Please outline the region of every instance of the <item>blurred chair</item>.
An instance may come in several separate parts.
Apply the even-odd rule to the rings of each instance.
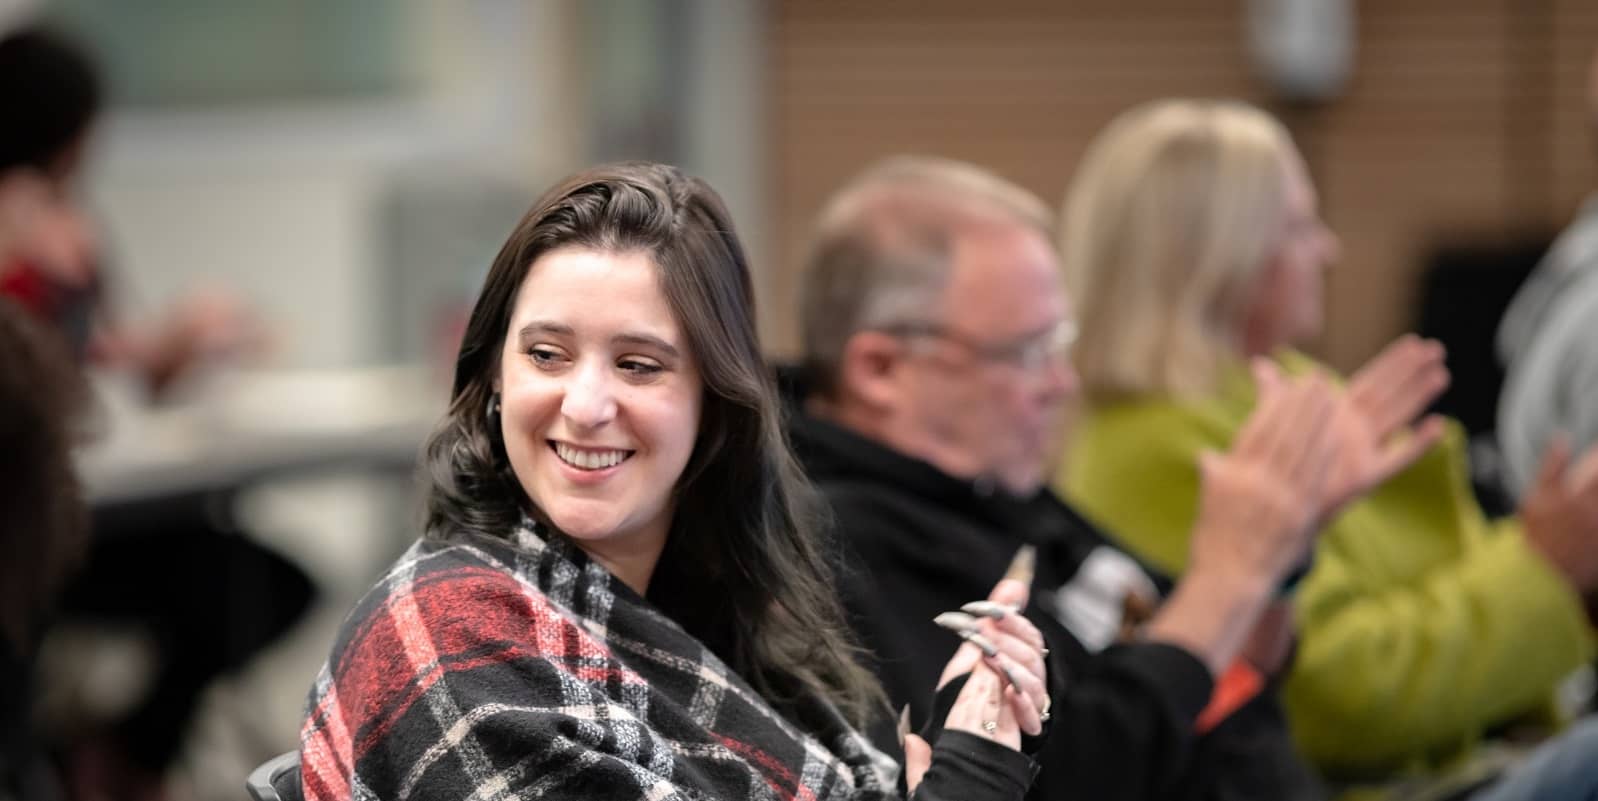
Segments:
[[[1472,482],[1479,502],[1491,516],[1513,514],[1514,501],[1504,492],[1495,435],[1498,399],[1505,374],[1496,354],[1495,335],[1507,305],[1550,245],[1551,233],[1533,231],[1495,241],[1450,241],[1433,249],[1418,286],[1417,333],[1441,341],[1447,349],[1447,364],[1453,379],[1432,410],[1455,418],[1464,426],[1470,439]]]
[[[301,801],[303,795],[299,780],[300,760],[298,750],[293,750],[280,755],[262,764],[249,774],[245,782],[246,788],[254,801]]]

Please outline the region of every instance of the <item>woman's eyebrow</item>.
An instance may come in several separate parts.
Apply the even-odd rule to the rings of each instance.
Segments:
[[[678,349],[667,341],[653,335],[642,333],[626,332],[612,337],[612,342],[618,344],[624,344],[641,345],[656,348],[672,358],[676,358],[680,356]]]
[[[641,332],[623,332],[611,337],[612,344],[652,347],[673,358],[681,357],[679,349],[666,340],[655,335]],[[517,333],[522,339],[539,334],[569,336],[575,336],[575,331],[571,325],[547,320],[534,320],[521,327]]]
[[[540,333],[572,336],[575,332],[571,326],[551,321],[536,320],[528,323],[519,330],[518,335],[524,338],[530,335]]]

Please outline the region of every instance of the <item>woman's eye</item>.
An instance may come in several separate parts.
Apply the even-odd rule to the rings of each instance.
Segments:
[[[542,366],[555,366],[564,361],[563,355],[558,351],[551,348],[535,346],[528,351],[529,357],[535,364]]]
[[[618,362],[618,367],[625,372],[637,376],[643,377],[656,375],[663,370],[662,366],[651,362],[634,359],[625,359]]]

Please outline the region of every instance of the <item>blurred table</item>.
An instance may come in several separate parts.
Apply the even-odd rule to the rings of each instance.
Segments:
[[[318,596],[329,592],[326,565],[282,545],[282,532],[260,531],[241,510],[241,498],[282,478],[317,485],[353,472],[408,479],[424,443],[446,404],[448,382],[422,366],[386,366],[352,369],[296,370],[230,370],[195,376],[163,403],[151,404],[127,377],[109,373],[90,374],[95,397],[87,446],[78,455],[78,468],[91,510],[91,541],[79,570],[61,596],[57,625],[103,637],[106,631],[134,633],[152,655],[149,680],[126,706],[97,718],[124,733],[127,748],[151,764],[167,764],[185,741],[203,691],[219,677],[250,663],[307,617]],[[340,521],[339,508],[360,500],[313,495],[314,515]],[[319,538],[347,546],[362,534],[341,529]],[[333,597],[341,608],[352,601],[332,584]],[[96,664],[93,656],[70,663]]]
[[[137,401],[137,394],[113,377],[99,376],[94,381],[101,408],[92,443],[80,454],[79,467],[89,502],[98,507],[236,489],[256,481],[320,469],[350,466],[388,470],[410,470],[446,405],[447,383],[429,368],[409,365],[346,369],[249,371],[217,376],[176,402],[149,407]]]

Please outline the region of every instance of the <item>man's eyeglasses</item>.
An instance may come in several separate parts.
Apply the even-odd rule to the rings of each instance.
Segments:
[[[1026,371],[1038,371],[1065,358],[1077,337],[1078,331],[1074,321],[1063,320],[1045,330],[1007,341],[986,342],[932,322],[906,322],[876,327],[881,332],[902,337],[920,337],[933,338],[954,344],[967,350],[981,360],[1012,365]]]

